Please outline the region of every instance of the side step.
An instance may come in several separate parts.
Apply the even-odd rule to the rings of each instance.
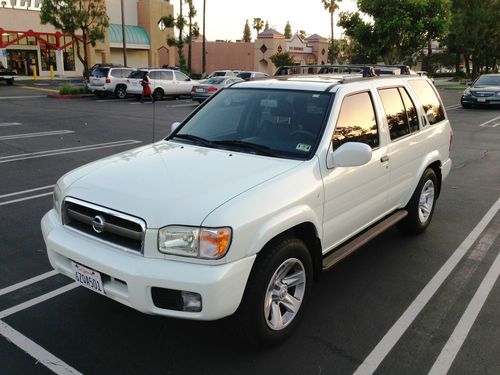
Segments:
[[[323,270],[325,271],[332,268],[336,264],[348,256],[374,238],[398,222],[405,218],[409,213],[405,210],[397,211],[369,229],[363,232],[355,238],[336,249],[331,252],[323,258]]]

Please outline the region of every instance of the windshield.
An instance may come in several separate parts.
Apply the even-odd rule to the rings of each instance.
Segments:
[[[310,158],[321,135],[323,124],[329,105],[331,94],[327,93],[280,90],[243,89],[231,88],[221,92],[190,118],[179,131],[170,138],[175,141],[200,144],[206,147],[221,148],[250,153],[254,153],[285,158],[302,159]]]
[[[479,77],[477,81],[475,82],[474,86],[500,86],[500,75],[497,75],[493,76],[483,76]]]
[[[215,78],[211,78],[206,81],[207,84],[220,84],[226,79],[225,77],[221,78],[213,77]]]

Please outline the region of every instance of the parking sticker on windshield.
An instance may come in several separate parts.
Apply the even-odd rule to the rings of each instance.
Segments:
[[[311,145],[310,145],[299,143],[296,147],[297,150],[304,152],[309,152],[311,148]]]

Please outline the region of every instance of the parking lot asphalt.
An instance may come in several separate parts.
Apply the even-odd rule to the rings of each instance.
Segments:
[[[189,100],[164,100],[155,104],[126,100],[88,98],[65,100],[45,98],[42,92],[16,86],[0,88],[0,317],[0,374],[105,374],[348,374],[352,373],[409,374],[435,373],[466,374],[498,374],[500,369],[500,286],[498,282],[500,243],[500,111],[496,109],[462,109],[459,104],[460,90],[440,90],[454,133],[452,172],[444,184],[431,226],[421,236],[406,236],[394,229],[389,230],[328,272],[314,285],[312,297],[300,325],[289,340],[272,349],[252,349],[239,338],[237,322],[230,318],[212,322],[187,321],[145,315],[80,287],[76,288],[70,279],[53,273],[47,259],[40,230],[40,218],[52,207],[51,189],[61,175],[83,164],[163,138],[168,133],[170,123],[184,119],[196,106]]]

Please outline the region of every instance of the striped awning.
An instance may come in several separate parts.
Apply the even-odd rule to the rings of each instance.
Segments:
[[[125,25],[125,36],[127,47],[127,49],[131,48],[136,49],[150,49],[150,40],[149,36],[144,29],[138,26],[129,25]],[[108,29],[109,35],[110,47],[122,48],[123,44],[122,29],[122,24],[110,24]]]

